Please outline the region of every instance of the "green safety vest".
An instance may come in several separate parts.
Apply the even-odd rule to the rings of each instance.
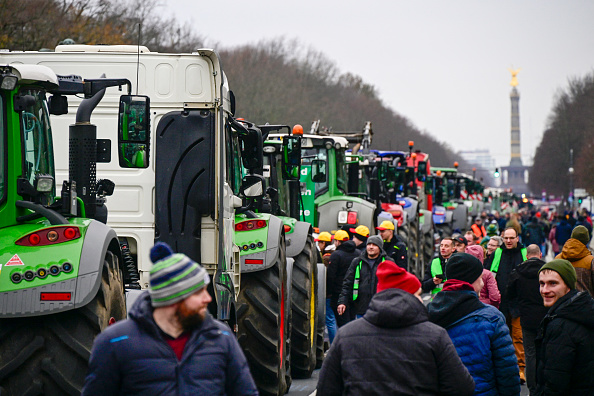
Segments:
[[[496,273],[497,273],[499,266],[502,253],[502,248],[497,248],[499,249],[496,249],[490,271]],[[521,251],[522,256],[524,261],[528,260],[527,259],[527,255],[526,248],[522,248]]]
[[[437,275],[443,275],[443,271],[441,266],[441,262],[439,257],[437,257],[432,260],[431,269],[431,274],[433,278]],[[430,293],[435,294],[443,290],[439,287],[435,287]],[[446,280],[447,279],[443,279],[442,285]]]
[[[356,268],[355,277],[353,287],[353,301],[355,301],[358,297],[359,286],[360,280],[360,271],[362,267],[362,264],[363,260],[360,260],[360,261]],[[382,257],[382,262],[384,262],[386,257]]]

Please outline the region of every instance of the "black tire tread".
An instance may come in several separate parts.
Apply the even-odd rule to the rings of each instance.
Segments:
[[[315,291],[317,286],[317,261],[312,253],[315,248],[313,237],[309,235],[303,250],[295,258],[293,267],[292,280],[291,308],[293,314],[292,321],[291,344],[291,371],[294,378],[310,378],[316,364],[315,355],[315,334],[311,333],[312,320],[314,323],[314,329],[317,329],[317,300],[315,294],[312,294],[312,282]],[[311,314],[311,303],[313,297],[315,306],[314,315]]]
[[[95,336],[107,326],[112,316],[117,320],[124,319],[126,314],[122,275],[116,256],[108,251],[102,271],[102,280],[98,293],[90,303],[81,308],[56,314],[33,317],[0,319],[0,388],[3,396],[37,395],[41,394],[50,396],[67,395],[80,395],[87,370],[90,353]]]
[[[272,267],[256,272],[242,274],[240,293],[237,300],[238,340],[249,364],[252,375],[261,395],[282,396],[288,391],[287,364],[286,354],[291,353],[286,349],[290,344],[285,342],[284,352],[285,356],[280,357],[281,304],[283,304],[283,298],[280,285],[287,282],[284,236],[279,247],[279,252]],[[288,324],[285,320],[285,341],[288,337]],[[280,364],[281,358],[285,364]]]

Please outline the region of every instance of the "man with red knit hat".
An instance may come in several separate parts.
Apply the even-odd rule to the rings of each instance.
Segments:
[[[386,260],[377,265],[377,292],[373,297],[363,318],[351,322],[340,328],[322,366],[317,389],[319,395],[331,395],[410,394],[473,395],[474,381],[462,363],[447,333],[444,329],[429,322],[426,309],[418,296],[421,290],[421,284],[417,278],[390,260]]]

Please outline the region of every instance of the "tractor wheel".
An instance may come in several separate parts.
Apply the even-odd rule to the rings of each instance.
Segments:
[[[419,236],[419,230],[418,228],[419,224],[417,218],[408,225],[409,236],[407,245],[408,249],[408,271],[415,274],[418,270],[417,265],[417,257],[422,253],[418,249],[417,243]]]
[[[424,270],[427,266],[432,261],[434,253],[435,246],[434,245],[434,235],[432,227],[428,232],[424,234],[423,243],[423,265],[420,273],[416,274],[420,279],[424,279]]]
[[[325,351],[324,344],[325,342],[324,337],[326,326],[326,311],[325,313],[326,304],[325,291],[326,273],[325,275],[326,268],[322,263],[317,266],[317,276],[318,286],[317,290],[324,290],[323,292],[319,292],[317,297],[318,303],[318,307],[316,315],[317,317],[317,323],[315,339],[315,346],[316,350],[315,354],[316,358],[316,369],[321,368],[325,357]]]
[[[290,351],[287,350],[289,345],[288,339],[290,326],[287,322],[289,316],[287,310],[290,306],[287,294],[287,279],[284,236],[279,245],[278,254],[272,267],[261,271],[242,274],[241,289],[237,302],[238,332],[238,340],[247,359],[253,377],[261,395],[283,396],[288,390],[288,375],[290,368],[287,364]]]
[[[301,253],[295,259],[293,267],[291,305],[292,309],[291,356],[291,373],[294,378],[309,378],[316,366],[316,335],[318,318],[317,317],[317,264],[314,254],[314,242],[312,236],[308,236],[307,241]]]
[[[91,302],[85,306],[74,310],[42,316],[0,320],[0,395],[46,395],[50,396],[69,395],[80,395],[87,371],[89,359],[94,338],[109,325],[111,319],[119,320],[126,318],[126,313],[122,274],[116,257],[109,251],[105,258],[102,274],[102,281],[97,294]]]

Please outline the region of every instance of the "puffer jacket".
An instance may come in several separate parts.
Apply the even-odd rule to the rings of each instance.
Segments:
[[[337,304],[343,304],[347,306],[352,302],[352,315],[364,315],[373,296],[377,290],[377,277],[376,273],[379,263],[384,260],[388,259],[385,252],[381,250],[379,256],[375,259],[369,259],[366,251],[360,256],[354,259],[351,263],[343,281],[342,290]],[[360,262],[362,262],[360,273],[358,293],[357,299],[353,301],[353,289],[356,273],[356,269]]]
[[[149,294],[145,291],[135,302],[130,312],[130,319],[119,322],[107,328],[95,339],[89,363],[89,371],[86,377],[82,395],[176,395],[257,395],[258,393],[248,367],[246,359],[235,337],[228,326],[214,319],[208,314],[200,327],[192,332],[185,346],[181,360],[178,360],[173,350],[166,342],[153,318]]]
[[[458,354],[472,376],[476,384],[475,395],[519,395],[521,391],[518,365],[509,331],[502,314],[495,308],[480,302],[475,292],[467,289],[457,290],[450,290],[451,281],[447,281],[443,291],[437,294],[433,300],[428,306],[429,317],[431,321],[445,328],[456,348]]]
[[[316,394],[325,396],[342,395],[454,395],[459,396],[472,395],[474,387],[472,378],[460,360],[448,335],[444,329],[429,322],[426,309],[418,298],[400,289],[387,289],[374,296],[364,317],[349,323],[339,329],[321,369]]]
[[[542,396],[558,395],[587,396],[594,395],[594,358],[594,300],[586,293],[573,290],[558,300],[551,308],[543,320],[536,339],[537,357],[537,395]]]
[[[555,257],[570,261],[576,271],[577,279],[576,287],[578,291],[585,291],[594,297],[594,257],[586,246],[581,241],[571,238],[566,241],[560,254]]]

